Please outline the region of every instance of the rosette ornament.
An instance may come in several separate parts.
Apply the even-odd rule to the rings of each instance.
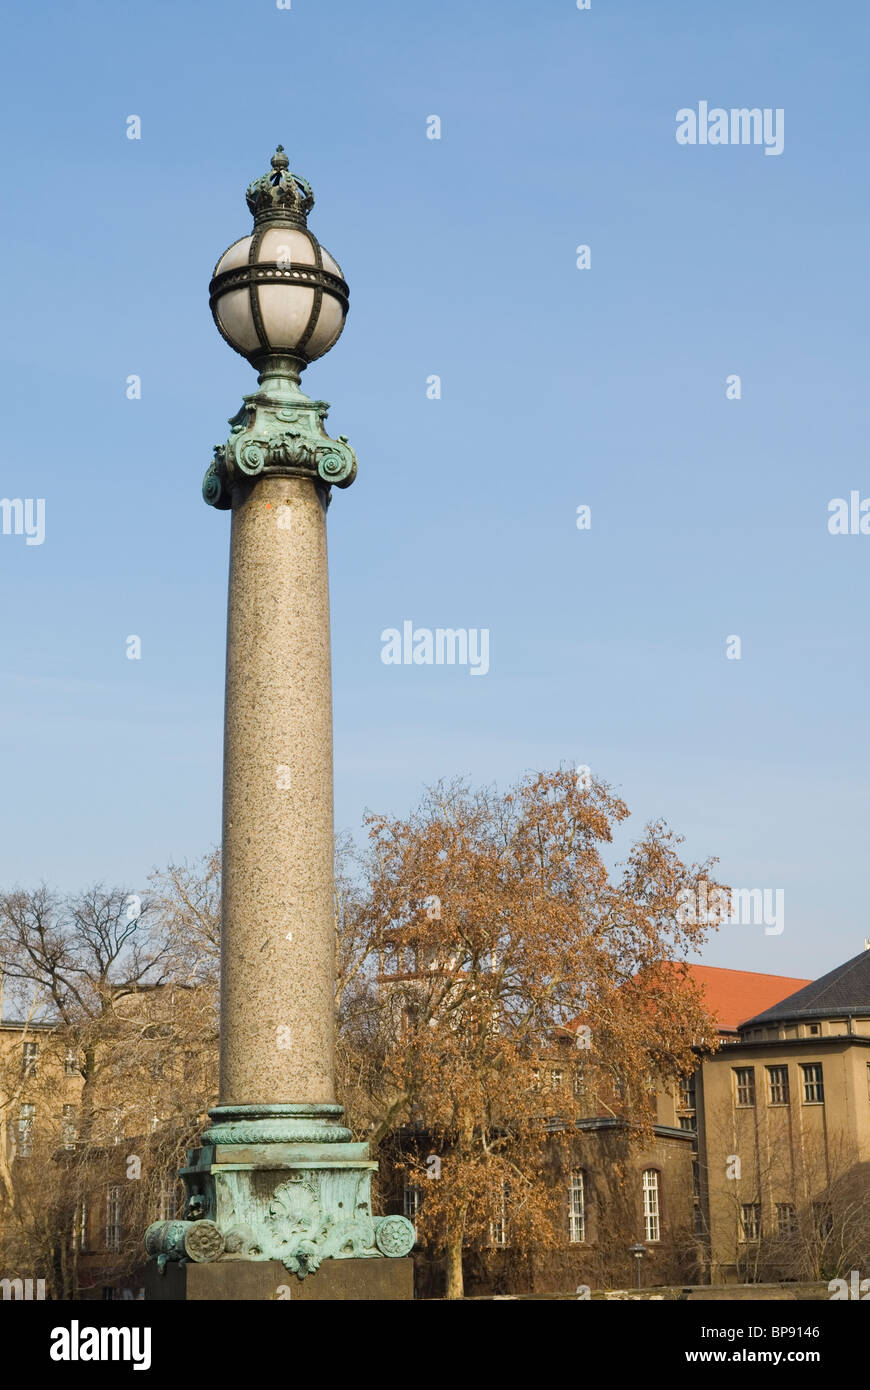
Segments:
[[[331,349],[343,330],[350,294],[339,265],[307,227],[307,216],[315,202],[308,182],[290,171],[288,158],[280,144],[271,160],[271,172],[252,182],[247,191],[247,204],[255,219],[252,233],[233,243],[218,261],[210,285],[210,306],[218,329],[230,346],[258,367],[271,355],[291,358],[299,370]]]

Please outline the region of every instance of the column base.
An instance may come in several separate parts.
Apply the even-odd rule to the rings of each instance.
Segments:
[[[148,1261],[145,1274],[145,1298],[151,1301],[411,1301],[414,1294],[413,1261],[409,1258],[373,1260],[324,1260],[315,1274],[301,1281],[290,1277],[279,1261],[227,1261],[205,1264],[171,1262],[161,1272],[156,1260]]]
[[[202,1147],[188,1153],[188,1164],[181,1172],[187,1194],[185,1220],[152,1224],[145,1235],[146,1250],[164,1272],[172,1266],[281,1262],[285,1279],[300,1284],[326,1264],[392,1261],[408,1256],[416,1240],[413,1224],[401,1215],[375,1216],[371,1211],[370,1181],[377,1168],[367,1144],[348,1142],[351,1132],[338,1123],[342,1108],[334,1104],[218,1107],[209,1113],[214,1123],[204,1134]]]

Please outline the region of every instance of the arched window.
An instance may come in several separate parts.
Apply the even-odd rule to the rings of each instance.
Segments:
[[[643,1208],[645,1241],[650,1242],[659,1242],[660,1236],[659,1172],[653,1169],[646,1169],[643,1174]]]
[[[574,1243],[583,1243],[586,1239],[586,1193],[583,1169],[575,1168],[571,1173],[569,1178],[568,1201],[568,1214],[569,1242]]]

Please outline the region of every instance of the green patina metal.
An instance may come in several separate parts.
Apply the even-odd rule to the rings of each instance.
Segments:
[[[352,1139],[352,1131],[337,1123],[343,1112],[341,1105],[323,1103],[307,1105],[295,1104],[218,1106],[208,1112],[213,1124],[203,1134],[204,1142],[219,1145],[233,1144],[322,1143],[346,1143]]]
[[[226,444],[214,447],[214,457],[203,479],[203,496],[206,502],[219,509],[230,509],[235,488],[249,485],[263,476],[305,476],[328,491],[332,484],[345,489],[353,482],[357,471],[357,459],[345,436],[332,439],[326,432],[323,424],[329,409],[327,402],[312,400],[299,387],[298,366],[291,357],[272,356],[262,365],[259,390],[244,397],[243,407],[230,419],[231,433]]]
[[[371,1207],[371,1180],[378,1167],[365,1144],[295,1144],[277,1154],[273,1148],[257,1144],[206,1144],[188,1154],[189,1164],[181,1173],[188,1193],[187,1215],[213,1224],[222,1236],[223,1247],[213,1258],[223,1260],[276,1260],[301,1279],[316,1270],[324,1259],[401,1257],[408,1254],[416,1241],[413,1225],[402,1216],[374,1216]]]
[[[197,1220],[178,1220],[157,1222],[148,1227],[145,1234],[145,1247],[149,1257],[156,1258],[160,1271],[170,1261],[214,1262],[224,1251],[224,1239],[216,1225],[207,1219]]]
[[[271,160],[272,172],[252,181],[246,192],[246,200],[255,222],[255,226],[262,224],[284,223],[306,227],[308,213],[314,208],[315,199],[311,186],[305,179],[289,170],[289,161],[283,146],[279,144]]]
[[[317,1269],[324,1259],[400,1257],[409,1254],[415,1240],[414,1226],[402,1216],[375,1217],[371,1208],[371,1178],[378,1168],[366,1143],[353,1143],[351,1131],[339,1123],[343,1112],[339,1104],[222,1105],[208,1112],[213,1124],[202,1134],[202,1147],[188,1152],[188,1164],[181,1172],[187,1195],[185,1221],[152,1225],[146,1238],[158,1259],[277,1260],[301,1279]],[[201,1223],[220,1235],[198,1243],[191,1230]]]

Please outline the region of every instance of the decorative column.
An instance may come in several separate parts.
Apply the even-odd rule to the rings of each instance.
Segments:
[[[334,954],[332,713],[326,519],[332,487],[347,488],[356,476],[356,458],[344,435],[332,440],[324,428],[328,405],[301,392],[300,372],[334,345],[344,327],[349,292],[339,267],[306,226],[315,199],[307,182],[292,172],[280,145],[266,174],[246,190],[255,228],[221,256],[210,285],[211,309],[220,332],[258,371],[258,390],[247,396],[205,475],[202,494],[211,507],[232,512],[227,641],[224,761],[220,1101],[183,1174],[187,1192],[187,1220],[150,1226],[145,1244],[162,1269],[172,1259],[218,1264],[276,1260],[302,1280],[328,1260],[408,1255],[414,1241],[414,1228],[403,1216],[373,1217],[369,1188],[376,1166],[366,1145],[353,1143],[334,1093]]]

